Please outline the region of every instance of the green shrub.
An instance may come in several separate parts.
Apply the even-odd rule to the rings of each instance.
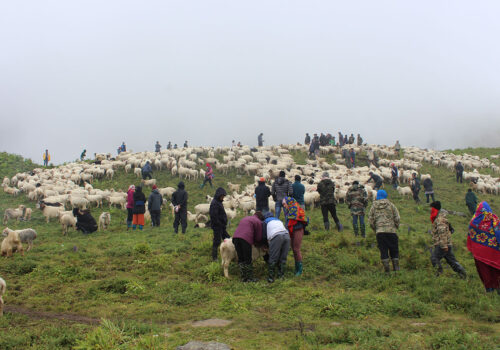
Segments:
[[[365,265],[357,256],[351,253],[346,253],[340,250],[339,250],[335,256],[335,265],[337,266],[341,273],[346,274],[354,274],[361,270]]]
[[[11,260],[2,267],[5,272],[17,275],[22,275],[31,273],[37,266],[36,262],[27,258],[29,259],[19,260]]]
[[[145,255],[150,255],[152,250],[151,251],[151,247],[148,244],[144,243],[139,243],[134,246],[134,251],[136,254]]]
[[[120,279],[107,279],[109,280],[104,280],[100,281],[97,288],[103,291],[119,294],[125,294],[127,291],[127,286],[130,282],[128,280]]]

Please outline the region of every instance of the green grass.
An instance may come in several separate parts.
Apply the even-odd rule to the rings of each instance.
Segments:
[[[495,349],[500,342],[500,296],[485,293],[465,244],[468,218],[450,216],[451,221],[456,230],[453,239],[457,259],[467,268],[469,276],[464,282],[446,265],[444,275],[436,279],[429,260],[430,226],[428,207],[400,197],[391,187],[386,185],[390,198],[400,210],[402,224],[399,233],[402,271],[396,276],[386,277],[382,272],[374,234],[369,230],[367,239],[362,242],[353,235],[349,212],[344,204],[339,204],[338,213],[346,228],[344,233],[323,231],[320,209],[309,211],[312,234],[303,241],[304,273],[301,278],[293,278],[293,256],[289,256],[286,278],[271,285],[265,283],[266,271],[263,261],[256,262],[256,273],[262,282],[251,284],[239,283],[236,263],[230,266],[231,279],[225,280],[219,263],[212,263],[210,257],[212,235],[209,229],[194,229],[190,223],[187,235],[173,236],[171,212],[163,212],[161,229],[145,228],[143,232],[125,230],[125,212],[112,208],[111,230],[85,235],[71,231],[68,236],[62,236],[60,226],[54,222],[46,224],[39,210],[34,210],[32,222],[8,223],[11,228],[33,227],[39,232],[34,248],[23,257],[0,258],[0,275],[8,282],[8,290],[4,298],[6,305],[18,305],[40,311],[75,314],[105,320],[99,326],[49,319],[38,319],[8,312],[0,321],[0,349],[172,349],[191,340],[224,342],[237,349]],[[464,198],[468,186],[455,183],[453,171],[424,164],[422,172],[432,174],[436,196],[447,209],[467,213]],[[113,181],[105,180],[95,182],[94,187],[126,190],[129,184],[138,182],[135,176],[118,171]],[[213,195],[214,189],[199,189],[199,183],[187,182],[190,210],[208,194]],[[190,322],[207,318],[228,318],[234,322],[225,328],[192,328]],[[225,186],[227,182],[250,184],[254,179],[232,172],[227,177],[216,173],[214,187]],[[23,196],[12,197],[1,192],[0,210],[23,203],[36,207]],[[178,179],[165,172],[155,174],[160,186],[176,186]],[[480,195],[480,199],[488,200],[495,212],[500,214],[500,197]],[[17,170],[12,164],[1,173],[12,176]],[[297,162],[304,163],[306,154],[292,154]],[[229,232],[233,232],[241,216],[230,225]],[[92,209],[93,215],[97,218],[102,209]]]

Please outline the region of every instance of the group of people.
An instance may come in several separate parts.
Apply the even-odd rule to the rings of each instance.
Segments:
[[[127,194],[127,200],[126,204],[127,214],[127,231],[131,228],[135,231],[138,227],[142,231],[145,223],[144,215],[146,211],[146,198],[141,186],[130,185]],[[160,222],[161,206],[163,203],[163,197],[159,192],[157,186],[153,184],[152,189],[147,201],[148,208],[151,218],[152,227],[160,227]]]
[[[338,146],[342,147],[345,145],[353,145],[356,143],[357,146],[361,146],[363,143],[363,138],[358,133],[356,139],[352,133],[348,138],[347,134],[342,136],[342,132],[338,132],[338,142],[336,143],[335,137],[329,133],[325,134],[321,132],[319,136],[315,133],[311,139],[310,133],[306,133],[304,144],[309,145],[315,143],[319,146]]]

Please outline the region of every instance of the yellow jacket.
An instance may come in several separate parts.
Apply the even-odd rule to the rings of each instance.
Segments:
[[[44,153],[43,156],[43,160],[46,160],[46,153]],[[48,158],[47,160],[50,161],[50,154],[47,154]]]

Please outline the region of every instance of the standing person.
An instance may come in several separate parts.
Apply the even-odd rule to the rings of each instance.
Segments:
[[[147,178],[152,179],[152,168],[150,163],[149,161],[149,159],[143,167],[142,167],[141,171],[142,175],[142,179],[144,179],[145,180]]]
[[[263,146],[263,141],[264,143],[263,137],[263,133],[260,133],[258,136],[258,146],[261,147]]]
[[[376,201],[373,203],[368,215],[370,226],[375,232],[383,266],[385,273],[390,274],[389,255],[392,260],[393,270],[395,271],[399,271],[399,251],[397,231],[400,223],[400,217],[397,209],[387,198],[387,194],[385,190],[378,190]]]
[[[413,196],[413,198],[418,205],[420,202],[419,196],[420,186],[420,179],[418,178],[416,173],[412,173],[412,177],[410,180],[410,186]]]
[[[283,206],[289,234],[291,238],[291,242],[295,263],[295,276],[300,276],[303,271],[303,260],[301,252],[301,245],[305,230],[308,223],[308,220],[305,215],[305,211],[299,205],[292,197],[285,197],[282,202]]]
[[[426,178],[423,182],[423,185],[426,197],[426,203],[429,203],[429,197],[431,197],[433,202],[435,201],[433,187],[433,183],[431,179],[430,178]]]
[[[396,167],[395,163],[391,163],[391,180],[392,186],[395,190],[397,188],[399,184],[398,183],[399,174],[397,166]]]
[[[43,155],[43,162],[44,166],[48,166],[48,164],[50,160],[50,155],[47,149],[46,149]]]
[[[122,152],[126,152],[127,148],[126,147],[125,142],[122,142],[122,145],[120,147],[120,151]]]
[[[361,146],[363,143],[363,138],[359,135],[361,134],[357,134],[357,146]]]
[[[326,144],[326,138],[324,134],[322,133],[320,133],[319,140],[320,146],[325,146]]]
[[[316,158],[319,154],[320,150],[320,142],[319,138],[316,133],[315,136],[313,139],[314,149],[314,154]]]
[[[344,146],[344,138],[341,132],[338,132],[339,146],[342,147]]]
[[[231,150],[232,150],[236,147],[236,143],[235,140],[232,140],[231,146]]]
[[[292,196],[293,192],[292,184],[285,177],[286,173],[282,170],[279,174],[279,177],[275,181],[272,186],[271,193],[275,202],[275,214],[276,218],[279,218],[281,213],[282,207],[282,202],[283,198],[287,196]]]
[[[310,145],[311,139],[309,134],[307,132],[305,138],[304,144],[305,142],[305,145]]]
[[[463,181],[463,176],[464,168],[461,162],[459,161],[455,166],[456,175],[456,179],[457,183],[462,183]]]
[[[269,203],[268,199],[271,195],[271,192],[268,186],[266,186],[264,177],[261,177],[258,182],[258,184],[255,189],[256,207],[256,211],[261,211],[265,216],[269,211]]]
[[[349,157],[350,162],[351,166],[351,168],[355,168],[355,162],[356,154],[353,148],[350,148]]]
[[[332,136],[329,143],[331,147],[332,146],[335,146],[336,145],[335,141],[335,137]]]
[[[133,217],[134,200],[133,197],[135,191],[135,187],[134,185],[130,185],[128,190],[127,193],[127,202],[126,206],[127,210],[127,231],[132,227]]]
[[[262,234],[263,226],[262,221],[264,218],[261,212],[257,212],[253,215],[242,218],[235,231],[232,239],[235,247],[238,258],[238,264],[240,268],[241,278],[243,282],[257,282],[253,275],[252,256],[252,246],[258,243],[262,240]]]
[[[348,136],[346,135],[348,134],[344,135],[344,145],[348,145],[349,143]]]
[[[358,234],[358,218],[359,220],[359,226],[361,230],[361,235],[364,239],[366,235],[365,230],[365,224],[364,220],[365,212],[368,202],[366,190],[365,190],[363,185],[359,185],[359,181],[354,181],[352,185],[348,190],[346,197],[346,201],[351,213],[353,220],[353,228],[356,237]]]
[[[178,149],[177,143],[176,145],[175,143],[173,149]]]
[[[167,145],[167,149],[170,150],[172,147],[171,141],[169,141]]]
[[[342,151],[342,156],[344,160],[346,167],[349,168],[351,167],[350,157],[349,154],[349,150],[347,148],[343,148]]]
[[[227,224],[227,216],[223,204],[224,197],[228,194],[226,192],[222,187],[218,187],[216,191],[213,199],[210,205],[210,209],[209,210],[211,227],[213,231],[212,259],[212,261],[217,261],[217,254],[218,248],[222,241],[223,240],[230,237],[226,230]]]
[[[205,176],[203,182],[200,186],[200,188],[203,188],[207,182],[210,184],[211,188],[213,187],[212,182],[213,176],[214,178],[213,169],[209,163],[206,163],[207,170],[205,172]]]
[[[135,231],[138,225],[140,231],[144,226],[144,221],[145,205],[146,199],[141,186],[137,186],[133,195],[134,204],[133,213],[133,222],[132,229]]]
[[[467,248],[472,253],[479,276],[487,292],[492,292],[496,290],[500,295],[500,223],[499,219],[492,211],[488,203],[483,200],[479,205],[472,220],[470,221],[467,242]]]
[[[350,144],[354,144],[354,141],[355,139],[353,134],[352,133],[349,137],[348,142]]]
[[[82,233],[87,234],[94,232],[98,229],[98,225],[97,225],[96,221],[90,213],[90,211],[86,209],[74,208],[73,211],[73,216],[77,219],[76,228],[78,230],[82,231]]]
[[[338,218],[336,212],[336,203],[334,195],[335,189],[335,185],[329,177],[328,172],[323,172],[322,178],[317,187],[317,191],[320,195],[320,202],[321,210],[323,218],[325,230],[329,230],[330,226],[328,215],[329,211],[334,221],[338,231],[341,232],[343,227]]]
[[[148,209],[151,215],[152,225],[154,227],[159,227],[160,225],[161,206],[163,202],[163,199],[161,194],[160,194],[156,185],[153,185],[151,194],[148,198]]]
[[[292,185],[293,198],[298,202],[301,208],[305,210],[305,200],[304,202],[305,187],[301,182],[301,176],[299,175],[295,175],[294,180],[295,178],[295,181]]]
[[[440,261],[443,257],[450,266],[461,278],[466,279],[466,271],[457,261],[452,251],[451,235],[454,231],[447,218],[447,211],[441,208],[441,204],[439,201],[431,202],[431,210],[430,219],[432,223],[433,250],[432,251],[431,260],[433,267],[437,267],[437,276],[439,276],[443,271]]]
[[[160,153],[161,149],[161,144],[160,146],[159,141],[156,141],[155,147],[155,151],[156,153]]]
[[[367,181],[366,184],[371,181],[375,182],[374,183],[374,190],[378,190],[382,187],[383,183],[383,182],[382,178],[378,175],[370,171],[369,173],[370,177]]]
[[[183,148],[188,148],[188,142],[186,139],[183,146]]]
[[[276,266],[278,269],[278,277],[283,279],[285,272],[286,262],[291,243],[290,236],[282,221],[276,218],[270,212],[264,215],[265,218],[263,226],[263,236],[267,237],[269,249],[269,257],[268,264],[269,272],[267,281],[270,283],[274,282]]]
[[[399,140],[397,140],[395,145],[394,147],[395,151],[395,155],[399,158],[400,157],[400,153],[401,147],[400,145]]]
[[[84,149],[80,156],[80,160],[83,161],[85,159],[86,155],[86,149]]]
[[[182,181],[178,183],[178,188],[172,195],[172,204],[174,207],[175,216],[173,226],[175,235],[178,233],[179,222],[181,225],[183,235],[186,233],[187,223],[187,208],[188,194],[185,190],[185,185]]]
[[[471,215],[474,215],[476,211],[477,205],[477,198],[472,189],[468,189],[468,192],[467,192],[465,197],[466,205],[468,208]]]

